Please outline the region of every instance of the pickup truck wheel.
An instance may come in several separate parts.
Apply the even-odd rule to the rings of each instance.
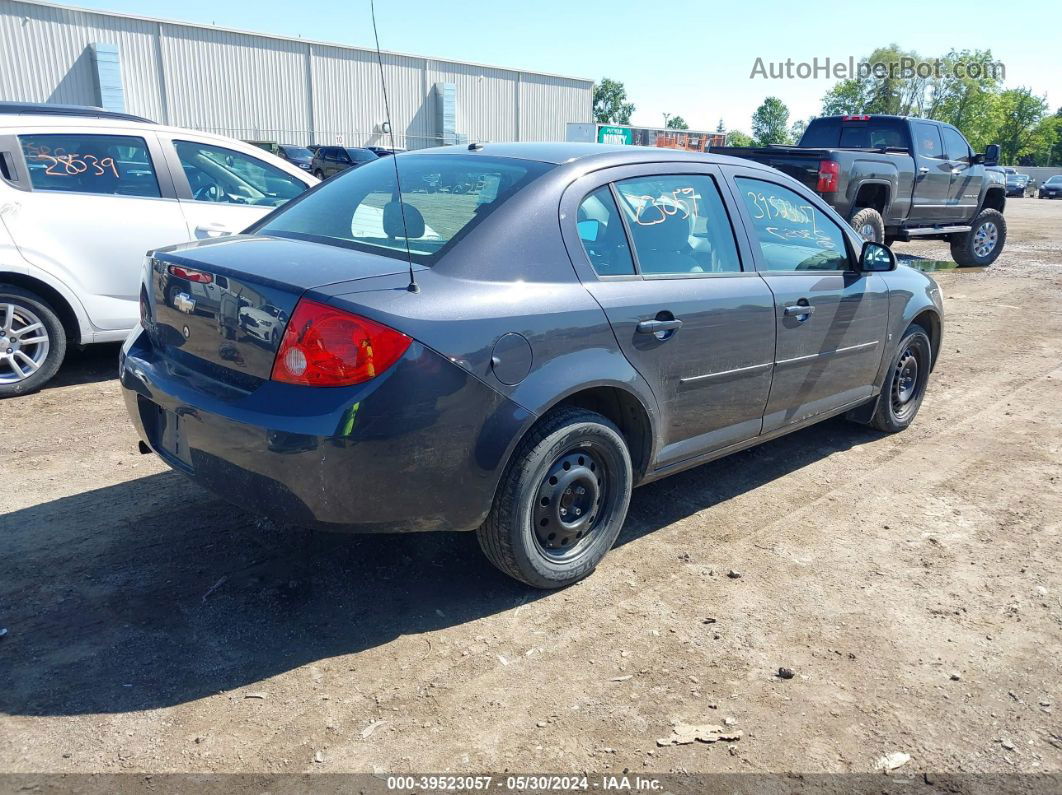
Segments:
[[[961,266],[987,266],[994,262],[1002,251],[1006,240],[1007,226],[1003,214],[993,209],[984,209],[975,219],[969,232],[951,236],[951,251],[954,261]]]
[[[38,389],[55,375],[66,354],[66,333],[59,318],[46,301],[34,293],[17,287],[0,284],[0,398],[24,394]]]
[[[912,423],[918,411],[925,392],[932,360],[931,344],[927,332],[920,326],[911,324],[906,331],[898,347],[889,371],[884,381],[870,425],[880,431],[894,433],[904,430]]]
[[[884,222],[882,216],[875,208],[865,207],[857,210],[850,220],[850,224],[863,239],[880,243],[885,239]]]
[[[614,543],[625,520],[631,494],[633,477],[629,452],[623,436],[611,421],[592,411],[564,407],[544,417],[520,443],[502,478],[491,511],[476,535],[482,549],[493,565],[513,578],[537,588],[552,589],[567,586],[590,574]]]

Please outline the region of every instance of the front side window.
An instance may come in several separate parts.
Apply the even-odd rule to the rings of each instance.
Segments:
[[[382,158],[329,180],[304,199],[289,206],[256,230],[260,233],[326,243],[404,259],[408,248],[413,261],[430,265],[465,234],[527,184],[553,167],[549,164],[533,161],[470,155],[403,155],[396,160]],[[396,161],[402,189],[400,196],[396,183]]]
[[[144,138],[130,136],[104,135],[70,133],[19,136],[33,189],[139,197],[161,197],[155,171]]]
[[[955,129],[945,126],[942,130],[944,146],[947,158],[952,161],[961,161],[968,162],[971,154],[969,146],[961,134]]]
[[[640,272],[645,275],[665,275],[740,272],[741,268],[731,225],[714,181],[711,177],[702,175],[662,175],[624,180],[616,183],[620,207],[627,221]]]
[[[305,191],[309,187],[300,180],[257,158],[232,150],[207,144],[184,141],[173,141],[194,200],[201,201],[240,204],[268,207],[277,207]]]
[[[756,179],[738,177],[736,182],[750,217],[766,268],[771,271],[845,271],[850,267],[844,234],[839,227],[807,199],[788,189],[776,184]]]
[[[579,206],[577,217],[578,234],[588,258],[597,274],[602,276],[631,275],[635,272],[632,256],[623,227],[623,223],[609,187],[603,186],[587,196]]]
[[[915,139],[915,146],[918,154],[925,157],[943,159],[944,155],[939,130],[936,125],[916,121],[912,126]]]

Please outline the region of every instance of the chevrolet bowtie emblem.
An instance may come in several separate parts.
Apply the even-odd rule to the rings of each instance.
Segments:
[[[193,313],[196,305],[195,299],[194,299],[186,293],[182,292],[177,294],[176,294],[173,300],[174,308],[184,313],[189,314]]]

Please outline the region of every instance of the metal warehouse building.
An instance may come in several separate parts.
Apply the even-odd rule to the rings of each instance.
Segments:
[[[242,139],[301,144],[388,145],[378,65],[375,50],[179,22],[92,11],[35,2],[0,0],[0,100],[97,105],[140,115],[168,124],[219,133]],[[590,80],[389,52],[382,53],[397,146],[411,148],[469,141],[530,140],[564,140],[567,123],[592,121],[592,84]]]

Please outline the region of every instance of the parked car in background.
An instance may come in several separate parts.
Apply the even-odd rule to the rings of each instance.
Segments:
[[[1006,195],[1009,197],[1024,197],[1028,195],[1030,190],[1030,176],[1025,174],[1020,173],[1015,169],[1011,167],[1004,167],[1004,171],[1006,182]]]
[[[375,146],[368,146],[367,149],[380,157],[394,155],[405,150],[387,148]]]
[[[143,441],[171,467],[237,505],[292,523],[342,531],[475,530],[489,561],[516,579],[543,589],[565,586],[589,574],[613,544],[624,523],[632,488],[840,414],[887,432],[902,431],[915,419],[941,345],[943,301],[932,278],[898,263],[887,246],[864,240],[812,190],[772,168],[727,157],[642,147],[527,143],[422,150],[345,172],[225,243],[206,241],[157,249],[144,269],[144,319],[123,347],[120,369],[127,410]],[[211,322],[168,300],[170,281],[192,275],[206,283],[221,277],[249,303],[240,314],[265,326],[229,340]],[[403,185],[423,184],[428,174],[475,185],[469,193],[398,193],[396,167]]]
[[[1062,175],[1054,175],[1042,183],[1039,188],[1038,195],[1040,199],[1049,198],[1047,199],[1062,198]]]
[[[317,182],[310,174],[249,144],[220,136],[159,125],[142,118],[90,108],[0,103],[0,398],[38,388],[56,374],[68,345],[124,340],[139,316],[140,275],[146,251],[162,245],[193,239],[207,239],[238,232]],[[186,277],[181,304],[190,313],[211,313],[220,300],[217,287]]]
[[[355,168],[378,159],[378,155],[366,148],[327,146],[322,146],[314,154],[311,167],[313,174],[319,179],[325,179],[348,169]]]
[[[294,145],[280,145],[278,148],[277,156],[304,170],[310,171],[312,167],[313,154],[308,148]]]
[[[974,153],[964,136],[953,126],[932,120],[883,115],[856,115],[813,118],[796,146],[713,148],[713,152],[733,155],[776,167],[816,191],[866,239],[891,244],[894,240],[939,239],[950,241],[952,256],[959,265],[987,265],[994,261],[1005,245],[1004,190],[995,179],[986,175],[985,169],[996,164],[999,146],[990,145],[984,154]]]

